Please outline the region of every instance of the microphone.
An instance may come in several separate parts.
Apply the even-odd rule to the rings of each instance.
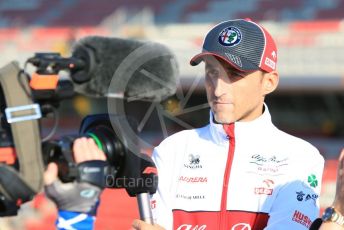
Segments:
[[[177,78],[179,74],[179,69],[175,55],[164,45],[152,42],[147,42],[125,39],[94,36],[90,36],[80,40],[73,46],[72,57],[81,60],[85,63],[85,68],[76,68],[71,71],[71,77],[76,84],[74,89],[78,92],[90,96],[98,97],[129,98],[139,99],[151,101],[160,101],[175,93],[177,85]]]
[[[130,197],[136,196],[137,198],[140,216],[140,219],[150,224],[154,224],[154,222],[150,202],[150,195],[155,193],[157,189],[158,183],[158,179],[157,170],[155,165],[151,158],[147,155],[142,153],[138,154],[134,154],[130,152],[126,155],[125,169],[123,175],[120,179],[124,183],[119,187],[124,187]]]

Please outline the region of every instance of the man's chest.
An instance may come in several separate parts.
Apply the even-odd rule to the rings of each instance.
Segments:
[[[219,211],[224,200],[224,193],[226,197],[225,201],[227,210],[249,210],[255,212],[260,211],[267,212],[270,208],[277,192],[285,182],[286,178],[285,176],[289,165],[289,159],[272,152],[251,151],[239,148],[234,153],[232,162],[229,166],[227,159],[229,157],[228,152],[228,148],[217,148],[216,151],[211,152],[206,149],[192,149],[184,154],[175,167],[175,172],[173,176],[172,196],[174,209],[188,210],[189,211],[198,210]]]

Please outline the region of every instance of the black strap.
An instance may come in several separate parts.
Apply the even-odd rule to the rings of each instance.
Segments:
[[[108,174],[109,167],[107,162],[105,161],[97,160],[93,160],[91,161],[86,161],[78,164],[77,166],[78,172],[77,181],[80,182],[87,182],[101,188],[105,188],[106,186],[106,177]]]
[[[27,200],[31,195],[31,193],[26,194],[18,189],[19,188],[28,188],[23,191],[30,191],[39,192],[43,185],[43,175],[44,169],[41,148],[41,143],[38,122],[36,119],[30,119],[11,123],[10,125],[17,157],[19,162],[19,172],[13,170],[9,170],[5,165],[0,165],[0,167],[3,171],[8,173],[11,172],[12,177],[7,178],[1,174],[0,187],[0,192],[9,199],[13,196],[18,197],[22,196],[23,201]],[[14,111],[22,106],[31,106],[29,109],[25,109],[25,112],[33,112],[38,110],[30,97],[30,89],[27,78],[17,78],[21,71],[17,62],[12,62],[0,69],[0,84],[5,96],[7,109],[9,108]],[[16,181],[19,187],[16,190],[12,181]],[[9,184],[7,182],[11,183],[13,187],[9,188]],[[14,191],[14,195],[10,194]]]
[[[311,225],[309,229],[312,230],[318,230],[320,227],[322,223],[323,222],[321,218],[318,218],[314,220]]]

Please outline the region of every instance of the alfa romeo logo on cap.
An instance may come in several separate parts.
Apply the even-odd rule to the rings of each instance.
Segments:
[[[242,35],[239,29],[235,27],[227,27],[220,32],[219,37],[219,41],[221,45],[228,46],[234,46],[240,43],[242,36]]]

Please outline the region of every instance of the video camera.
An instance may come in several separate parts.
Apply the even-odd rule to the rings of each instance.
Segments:
[[[23,70],[19,68],[18,63],[13,62],[0,69],[0,116],[1,120],[0,129],[0,216],[16,215],[21,204],[30,200],[42,189],[44,167],[50,162],[56,162],[59,169],[59,177],[64,183],[80,179],[77,166],[74,162],[72,152],[72,146],[75,139],[82,136],[92,138],[101,150],[106,154],[108,166],[104,172],[104,181],[109,174],[112,180],[125,177],[135,177],[140,176],[131,169],[139,166],[139,171],[154,165],[150,159],[137,155],[138,151],[134,153],[126,148],[125,139],[115,132],[110,122],[111,116],[116,116],[116,119],[129,119],[115,115],[104,114],[96,115],[89,115],[82,121],[78,135],[72,136],[65,136],[57,140],[41,139],[39,119],[52,114],[56,116],[58,106],[62,100],[72,97],[74,93],[73,83],[83,83],[89,80],[87,76],[79,72],[92,67],[85,65],[86,61],[74,57],[64,58],[57,53],[38,53],[33,57],[28,59]],[[128,194],[133,195],[142,192],[155,192],[154,186],[148,189],[141,187],[133,191],[127,188]],[[58,76],[60,71],[70,71],[71,80],[60,80]],[[25,68],[29,62],[36,67],[36,72],[30,77]],[[106,187],[123,188],[124,184],[112,182]],[[135,130],[135,124],[132,120],[133,130]],[[156,182],[156,175],[151,175]]]

